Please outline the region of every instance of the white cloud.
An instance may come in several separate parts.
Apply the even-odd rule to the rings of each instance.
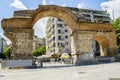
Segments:
[[[20,0],[14,0],[14,2],[10,4],[10,6],[15,7],[15,8],[23,10],[28,9]]]
[[[62,4],[61,6],[66,7],[67,5],[66,4]]]
[[[120,6],[120,0],[112,0],[105,2],[101,3],[102,10],[106,10],[110,15],[110,16],[113,20],[113,13],[114,11],[114,15],[115,19],[119,17],[120,17],[120,9],[119,4]]]
[[[47,4],[46,0],[42,0],[42,5],[47,5]]]
[[[46,37],[46,28],[48,17],[44,17],[46,18],[43,18],[37,21],[33,28],[35,33],[34,34],[41,38]]]
[[[77,6],[77,8],[81,8],[85,7],[85,4],[82,2],[80,2]]]

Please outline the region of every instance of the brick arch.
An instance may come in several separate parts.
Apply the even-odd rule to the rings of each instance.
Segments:
[[[33,56],[33,50],[32,52],[33,47],[32,40],[33,42],[33,37],[34,33],[33,26],[38,20],[44,17],[55,17],[60,19],[64,21],[71,29],[72,33],[71,35],[72,53],[74,53],[74,63],[78,63],[79,65],[81,59],[84,60],[89,60],[93,59],[92,43],[93,39],[97,41],[98,41],[101,46],[101,51],[103,52],[102,56],[107,56],[107,49],[110,49],[110,55],[115,56],[117,55],[117,44],[116,39],[115,32],[111,24],[99,23],[98,22],[94,23],[92,22],[78,21],[77,17],[72,12],[72,11],[67,8],[54,5],[47,5],[43,6],[38,6],[40,7],[34,10],[24,10],[16,11],[14,12],[14,16],[10,18],[6,18],[1,21],[2,28],[4,29],[6,37],[7,36],[10,40],[11,38],[12,43],[14,43],[14,46],[12,46],[14,57],[14,59],[31,59]],[[10,35],[13,34],[15,35]]]
[[[32,15],[32,18],[33,22],[32,26],[40,19],[46,17],[54,17],[58,18],[62,20],[69,26],[72,31],[73,31],[79,28],[79,24],[78,23],[77,18],[72,12],[72,11],[67,8],[59,6],[53,5],[44,5],[46,6],[41,6],[37,9],[36,10]]]
[[[110,55],[109,52],[109,41],[106,36],[102,35],[98,35],[94,36],[94,39],[92,40],[96,40],[99,44],[100,48],[100,56],[106,56]]]
[[[96,35],[98,36],[94,36],[94,40],[95,40],[104,47],[108,47],[109,46],[109,42],[106,36],[102,35]]]

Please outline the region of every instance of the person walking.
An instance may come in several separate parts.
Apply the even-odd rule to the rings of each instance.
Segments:
[[[41,58],[40,63],[40,67],[43,68],[43,60]]]

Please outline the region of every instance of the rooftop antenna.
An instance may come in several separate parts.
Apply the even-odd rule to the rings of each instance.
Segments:
[[[114,10],[112,10],[113,22],[114,20]]]

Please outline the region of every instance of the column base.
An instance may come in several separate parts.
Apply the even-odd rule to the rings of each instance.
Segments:
[[[17,53],[13,55],[11,59],[13,60],[17,60],[21,59],[22,60],[33,59],[33,55],[29,53],[28,54],[24,54],[18,53],[20,54]]]
[[[73,56],[73,61],[74,65],[78,66],[81,65],[85,65],[96,64],[98,62],[94,59],[94,55],[92,54],[77,54]]]

